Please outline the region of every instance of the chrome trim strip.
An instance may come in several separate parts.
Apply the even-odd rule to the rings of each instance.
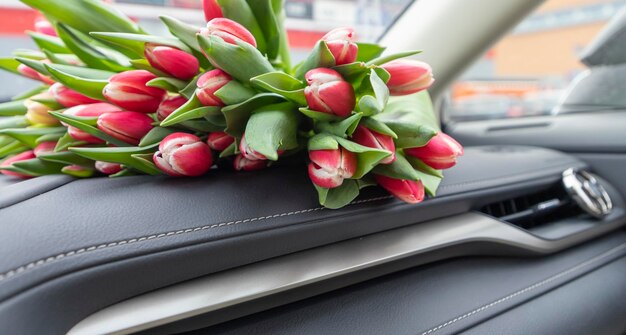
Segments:
[[[614,211],[605,221],[586,231],[557,240],[542,239],[519,228],[478,213],[468,213],[387,231],[308,250],[213,274],[135,297],[104,309],[84,319],[69,331],[69,335],[115,334],[129,334],[243,303],[391,262],[415,256],[454,245],[481,242],[485,245],[500,247],[500,251],[505,250],[528,254],[545,254],[555,252],[616,228],[624,224],[623,211]],[[468,247],[465,255],[486,254],[487,247],[477,251]]]

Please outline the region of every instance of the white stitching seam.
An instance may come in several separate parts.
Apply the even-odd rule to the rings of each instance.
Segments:
[[[198,231],[246,223],[302,214],[319,211],[324,209],[324,207],[313,208],[283,213],[259,217],[219,223],[181,230],[173,231],[146,236],[91,246],[67,252],[35,261],[11,270],[4,273],[0,274],[0,281],[51,262],[70,256],[121,245],[135,243],[176,235],[198,232]],[[374,198],[355,201],[349,204],[353,205],[371,202],[393,198],[393,196],[382,196]]]
[[[589,265],[618,252],[625,248],[626,248],[626,242],[601,254],[567,270],[559,273],[546,279],[525,288],[517,291],[507,296],[480,307],[446,322],[420,334],[422,335],[429,335],[457,322],[479,313],[489,308],[535,289],[549,283]]]

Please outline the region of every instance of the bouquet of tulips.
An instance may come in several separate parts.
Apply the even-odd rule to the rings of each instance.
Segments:
[[[382,56],[385,49],[379,45],[355,42],[355,32],[349,28],[338,28],[329,32],[318,42],[305,60],[292,67],[284,23],[283,0],[204,0],[206,27],[196,27],[167,16],[160,17],[172,36],[149,35],[130,19],[98,0],[21,0],[43,14],[36,24],[36,32],[28,32],[40,50],[16,50],[13,57],[0,59],[0,68],[42,82],[41,86],[0,105],[0,173],[25,178],[50,174],[67,174],[77,177],[104,175],[117,177],[140,174],[196,177],[206,174],[214,166],[242,171],[260,170],[290,160],[308,164],[308,174],[323,207],[339,208],[352,202],[364,187],[379,185],[400,199],[410,203],[421,202],[426,194],[434,195],[442,177],[441,170],[452,167],[464,150],[455,140],[440,131],[429,97],[425,91],[434,81],[431,68],[425,63],[401,58],[416,55],[418,50]]]

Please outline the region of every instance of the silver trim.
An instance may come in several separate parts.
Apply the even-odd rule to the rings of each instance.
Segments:
[[[586,171],[570,168],[563,172],[563,184],[567,192],[578,205],[586,212],[596,218],[600,219],[605,217],[611,212],[613,205],[610,197],[602,185],[596,179],[593,175]]]
[[[486,250],[502,255],[505,251],[518,253],[545,254],[555,252],[623,225],[623,220],[615,220],[598,225],[582,234],[574,234],[558,240],[549,240],[540,238],[516,227],[478,213],[468,213],[379,233],[330,245],[304,251],[221,272],[138,296],[101,310],[83,320],[69,331],[68,335],[119,334],[129,334],[199,315],[348,274],[455,245],[468,245],[459,255],[489,254]],[[482,248],[470,248],[469,244],[482,243]],[[413,266],[427,262],[418,258]]]

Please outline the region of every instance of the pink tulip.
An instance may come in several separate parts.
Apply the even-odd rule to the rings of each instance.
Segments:
[[[397,198],[408,203],[418,203],[423,201],[425,193],[423,183],[419,181],[396,179],[381,175],[376,175],[375,178],[377,183]]]
[[[60,83],[55,83],[49,88],[49,92],[50,92],[57,102],[65,107],[73,107],[75,106],[97,103],[100,101],[87,97],[80,93],[70,89],[66,87]]]
[[[263,169],[267,167],[268,162],[264,160],[250,160],[244,157],[244,156],[240,154],[235,157],[234,164],[234,169],[237,171],[253,171]]]
[[[198,73],[199,67],[199,61],[192,55],[179,49],[173,47],[160,45],[152,43],[147,43],[144,52],[146,58],[153,67],[179,79],[186,80],[190,80]]]
[[[121,112],[105,113],[99,116],[97,122],[98,129],[107,134],[115,138],[130,144],[138,145],[141,140],[153,127],[152,125],[153,119],[147,115],[142,113],[126,111]]]
[[[223,39],[225,42],[236,45],[238,40],[248,43],[255,47],[257,46],[254,36],[242,25],[230,19],[220,17],[211,19],[207,24],[207,26],[200,31],[200,34],[204,36],[217,36]]]
[[[54,152],[57,142],[55,141],[51,141],[47,142],[43,142],[39,144],[33,149],[33,152],[37,158],[41,155],[45,155],[47,153],[49,153]]]
[[[35,153],[31,150],[26,151],[6,159],[0,163],[0,168],[5,167],[10,167],[13,163],[17,162],[36,158]],[[1,173],[5,175],[10,176],[21,178],[31,178],[32,176],[11,171],[4,170],[0,170],[0,174]]]
[[[119,172],[122,170],[122,166],[120,164],[101,161],[96,161],[95,164],[95,169],[102,173],[106,175],[111,175]]]
[[[57,32],[55,30],[53,26],[41,13],[37,13],[35,17],[34,24],[34,28],[36,32],[47,35],[56,37],[57,36]]]
[[[320,112],[332,114],[342,117],[346,117],[350,115],[355,106],[356,100],[353,87],[341,77],[339,73],[331,69],[325,68],[319,68],[308,71],[305,76],[308,85],[304,91],[305,97],[310,109]]]
[[[211,149],[220,152],[224,150],[234,143],[234,138],[224,132],[213,132],[208,135],[207,143]]]
[[[125,109],[145,113],[154,113],[158,108],[160,103],[166,96],[167,92],[160,88],[146,86],[146,83],[158,77],[145,70],[131,70],[114,75],[109,79],[109,83],[104,87],[103,94],[107,100]]]
[[[223,14],[221,8],[217,2],[216,0],[203,0],[203,6],[206,22],[210,21],[215,18],[219,18],[223,17]]]
[[[103,103],[97,103],[72,107],[65,110],[62,114],[82,117],[98,117],[105,113],[119,112],[123,110],[113,104]],[[89,134],[78,128],[64,124],[64,125],[68,127],[68,134],[74,139],[78,141],[83,141],[92,144],[101,144],[106,142],[94,136]]]
[[[159,145],[159,150],[153,156],[153,160],[157,167],[166,173],[171,176],[199,176],[207,172],[213,164],[211,151],[207,144],[196,136],[185,133],[173,133],[164,138]]]
[[[435,169],[447,169],[452,167],[456,164],[458,156],[462,156],[464,152],[463,148],[456,140],[444,133],[440,132],[429,141],[425,146],[405,149],[406,154],[418,158],[431,167]]]
[[[161,121],[165,120],[170,114],[179,108],[187,102],[187,99],[183,96],[173,96],[169,97],[162,101],[157,110],[157,120]]]
[[[395,96],[412,94],[429,88],[434,82],[432,70],[428,64],[420,61],[412,60],[395,60],[380,66],[390,73],[390,78],[387,84],[390,91],[390,94]]]
[[[336,65],[348,64],[356,61],[358,50],[358,45],[354,42],[355,34],[352,28],[345,27],[343,28],[337,28],[332,30],[322,37],[322,38],[326,43],[330,51],[334,56]]]
[[[205,73],[199,77],[197,84],[196,95],[202,104],[206,106],[218,106],[216,107],[224,106],[224,103],[214,93],[233,79],[225,72],[219,69],[215,69]]]
[[[388,157],[379,162],[382,164],[389,164],[393,163],[396,159],[395,152],[395,146],[392,136],[385,135],[369,129],[361,125],[359,125],[355,131],[352,136],[353,141],[364,146],[368,147],[387,151],[391,152],[391,156]]]
[[[340,186],[345,178],[351,178],[355,173],[357,165],[357,158],[355,154],[343,148],[338,149],[320,150],[313,150],[309,151],[309,157],[311,162],[308,166],[308,173],[310,178],[315,185],[325,188],[334,188]]]
[[[55,81],[51,78],[43,75],[28,66],[24,64],[19,64],[17,68],[18,72],[25,77],[36,80],[44,82],[46,84],[51,85],[55,83]],[[45,60],[44,63],[49,63],[49,61]]]

